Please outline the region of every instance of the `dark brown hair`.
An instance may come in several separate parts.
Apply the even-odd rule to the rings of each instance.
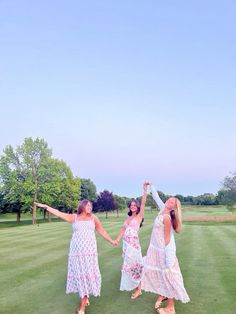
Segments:
[[[134,202],[136,204],[137,208],[136,215],[139,214],[140,210],[140,203],[139,201],[135,199],[131,199],[128,203],[128,209],[129,207],[128,215],[131,216],[132,216],[132,211],[130,209],[132,203]],[[142,220],[140,224],[140,226],[141,228],[144,220],[144,219],[143,217]]]
[[[78,205],[77,214],[78,215],[79,215],[84,212],[85,208],[88,203],[91,203],[92,206],[92,204],[89,200],[85,199],[83,200],[81,200]]]

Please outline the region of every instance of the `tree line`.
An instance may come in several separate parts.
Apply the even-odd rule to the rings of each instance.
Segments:
[[[18,221],[20,221],[21,213],[32,212],[32,223],[36,224],[36,209],[34,205],[34,201],[45,203],[57,208],[62,211],[71,212],[75,210],[80,199],[88,199],[92,201],[95,212],[105,211],[107,216],[108,211],[118,211],[127,207],[127,203],[130,198],[116,195],[107,190],[97,193],[96,185],[89,179],[75,177],[72,172],[69,166],[62,160],[57,159],[52,156],[52,151],[44,139],[37,138],[34,140],[30,137],[24,139],[23,143],[15,149],[10,145],[6,146],[0,158],[0,213],[15,213]],[[225,178],[221,188],[216,195],[211,193],[207,193],[197,196],[184,196],[179,194],[175,195],[182,203],[192,205],[215,205],[226,204],[229,209],[233,211],[236,203],[236,172]],[[152,197],[148,194],[146,205],[150,207],[151,209],[155,207]],[[164,201],[171,196],[159,191],[160,196]],[[43,213],[45,218],[46,212]],[[137,199],[141,199],[140,195]]]

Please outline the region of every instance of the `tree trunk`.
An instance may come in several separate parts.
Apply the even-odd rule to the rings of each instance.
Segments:
[[[33,202],[32,217],[32,223],[33,225],[36,224],[36,206]],[[34,192],[34,202],[37,202],[37,193],[38,195],[37,190],[37,180],[35,180],[36,182],[36,188]],[[34,173],[33,176],[34,178]]]
[[[17,222],[20,222],[21,214],[21,212],[19,211],[15,214],[17,215],[16,219],[17,217]]]
[[[47,212],[48,222],[51,222],[51,213],[49,212]]]
[[[108,217],[108,211],[106,211],[106,220]]]
[[[32,223],[33,225],[36,224],[36,206],[37,205],[33,204],[32,213]]]
[[[44,215],[43,219],[46,220],[46,212],[47,212],[45,208],[43,211],[43,217]]]

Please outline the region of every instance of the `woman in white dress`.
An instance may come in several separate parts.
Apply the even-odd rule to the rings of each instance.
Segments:
[[[130,297],[133,299],[137,298],[141,293],[141,291],[139,287],[140,285],[143,269],[143,261],[141,249],[139,241],[138,233],[143,221],[145,202],[146,202],[147,186],[146,181],[143,186],[143,197],[142,195],[141,207],[138,200],[132,199],[129,204],[129,211],[128,213],[129,217],[125,221],[123,227],[122,227],[116,240],[117,244],[122,237],[123,239],[123,249],[122,253],[123,259],[123,264],[121,272],[122,272],[120,286],[120,291],[130,291],[135,289]]]
[[[186,303],[190,301],[189,297],[185,289],[183,279],[176,254],[176,248],[174,236],[174,232],[180,232],[182,224],[181,217],[181,205],[179,200],[174,197],[169,198],[164,204],[154,187],[150,182],[152,195],[158,206],[160,211],[154,222],[153,229],[148,250],[145,259],[145,263],[142,281],[142,289],[147,292],[151,292],[159,295],[155,304],[155,308],[159,314],[175,314],[175,300],[179,300],[184,303]],[[167,304],[165,308],[161,307],[162,302],[167,300]]]
[[[101,284],[101,276],[98,261],[97,244],[95,234],[95,230],[106,240],[116,247],[115,243],[103,228],[100,221],[96,216],[92,214],[92,203],[88,200],[83,200],[79,202],[77,214],[70,214],[64,213],[45,204],[35,203],[38,207],[45,209],[56,216],[72,224],[73,233],[72,235],[68,257],[68,267],[67,276],[66,293],[78,293],[81,299],[81,303],[77,311],[78,314],[84,314],[86,307],[90,304],[88,299],[91,295],[96,297],[100,296]]]

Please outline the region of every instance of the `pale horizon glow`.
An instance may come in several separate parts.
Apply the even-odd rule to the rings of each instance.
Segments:
[[[235,1],[198,1],[194,3],[187,1],[152,1],[138,2],[133,0],[113,2],[108,0],[98,1],[41,1],[33,4],[30,0],[17,1],[0,1],[0,36],[1,40],[0,61],[0,131],[1,135],[0,154],[7,145],[21,145],[25,137],[42,137],[53,151],[53,156],[66,162],[75,176],[92,179],[99,192],[105,189],[121,196],[134,197],[141,195],[143,181],[147,179],[152,181],[158,189],[167,194],[198,195],[205,193],[217,193],[225,176],[236,170],[236,92],[235,87],[236,65],[235,61],[236,45]]]

